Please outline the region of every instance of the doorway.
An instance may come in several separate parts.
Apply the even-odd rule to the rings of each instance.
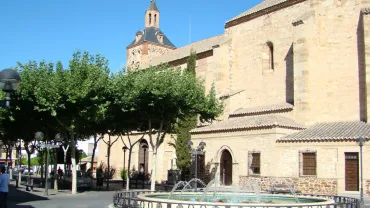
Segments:
[[[345,153],[345,191],[359,191],[359,158],[358,153]]]
[[[232,157],[229,151],[227,150],[223,150],[220,160],[220,181],[225,185],[232,185]]]

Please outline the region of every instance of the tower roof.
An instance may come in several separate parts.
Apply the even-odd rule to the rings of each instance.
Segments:
[[[141,33],[142,37],[137,41],[135,40],[130,43],[127,47],[128,47],[145,42],[150,42],[162,45],[169,47],[176,48],[174,44],[168,39],[166,35],[164,35],[162,31],[158,28],[152,27],[148,27],[143,30],[136,33]],[[160,43],[158,39],[157,40],[157,35],[159,35],[159,34],[163,35],[163,43]]]
[[[149,10],[154,11],[158,11],[159,12],[158,8],[156,4],[156,1],[155,0],[151,0],[150,4],[147,10],[148,11]]]

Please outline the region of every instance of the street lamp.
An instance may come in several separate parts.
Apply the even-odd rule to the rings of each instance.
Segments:
[[[122,148],[122,149],[124,153],[123,166],[123,171],[125,168],[126,154],[126,151],[129,149],[125,144]]]
[[[18,151],[18,171],[17,175],[16,188],[18,188],[20,183],[21,183],[21,151],[22,141],[23,140],[19,139],[16,144],[17,147],[19,147],[15,149],[18,149],[19,153]],[[28,174],[30,174],[29,171]]]
[[[49,173],[48,169],[49,163],[49,150],[55,148],[59,148],[59,145],[53,145],[49,144],[46,140],[44,143],[40,143],[42,142],[44,138],[44,134],[41,132],[36,132],[35,134],[35,138],[38,143],[38,146],[41,148],[46,148],[46,162],[45,173],[46,171],[45,184],[44,195],[47,196],[48,196],[48,177]],[[61,134],[57,134],[55,137],[55,142],[60,142],[64,139],[59,135]],[[56,173],[53,174],[56,175]]]
[[[197,148],[192,148],[193,144],[193,143],[190,139],[187,144],[191,155],[193,156],[191,157],[195,157],[195,179],[197,179],[197,165],[198,155],[203,155],[204,153],[204,151],[203,151],[206,145],[206,143],[202,140],[199,144]],[[197,191],[197,181],[195,181],[195,191]]]
[[[9,107],[10,103],[10,93],[14,91],[18,88],[21,81],[21,78],[19,74],[16,70],[8,68],[1,71],[0,72],[0,89],[2,89],[5,93],[5,105],[3,102],[2,106]]]
[[[144,168],[143,166],[144,170],[144,176],[145,178],[146,170],[146,151],[148,147],[145,143],[142,147],[144,151]]]
[[[362,148],[366,141],[366,139],[361,137],[356,139],[357,144],[360,146],[360,175],[361,173],[360,182],[360,203],[363,204],[364,204],[363,186],[363,165],[362,167],[363,161],[362,152]]]
[[[126,156],[126,150],[130,149],[125,145],[122,147],[122,149],[124,153],[123,163],[123,167],[122,170],[125,170],[125,166]],[[124,181],[125,181],[123,177],[123,188],[125,183]],[[126,174],[126,181],[127,179],[128,175],[127,177],[127,171]]]

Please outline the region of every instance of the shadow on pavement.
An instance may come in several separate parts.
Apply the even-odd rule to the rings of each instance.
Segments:
[[[37,195],[37,192],[29,192],[22,188],[18,189],[13,185],[9,185],[8,202],[8,206],[9,208],[16,207],[29,208],[33,208],[33,206],[27,205],[18,205],[18,204],[35,201],[49,200],[48,198],[41,196]]]

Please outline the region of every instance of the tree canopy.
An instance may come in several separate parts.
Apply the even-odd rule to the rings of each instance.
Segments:
[[[22,78],[22,82],[19,88],[12,96],[11,107],[6,109],[0,109],[0,139],[5,143],[15,143],[18,138],[22,139],[27,147],[32,147],[36,144],[34,136],[36,131],[42,131],[45,136],[44,140],[56,144],[55,135],[59,133],[64,138],[64,143],[70,145],[71,159],[74,168],[76,164],[76,141],[94,136],[107,134],[120,136],[129,135],[131,131],[141,132],[149,138],[149,142],[153,152],[152,189],[155,182],[156,167],[155,162],[158,148],[164,141],[165,136],[174,133],[174,126],[180,121],[189,117],[198,118],[202,121],[211,121],[223,112],[222,104],[217,100],[214,88],[206,93],[203,81],[193,74],[165,65],[150,67],[144,70],[113,73],[109,71],[108,62],[103,56],[77,51],[72,57],[66,69],[60,62],[53,63],[30,61],[26,63],[19,63],[17,68]],[[75,171],[73,168],[72,192],[75,193],[76,183]],[[195,67],[195,61],[188,61],[192,63]],[[29,165],[32,159],[28,158]]]

